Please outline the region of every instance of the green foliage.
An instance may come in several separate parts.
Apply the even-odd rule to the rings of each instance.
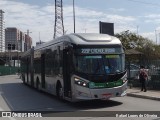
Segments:
[[[119,33],[115,35],[116,37],[120,39],[122,43],[126,50],[127,49],[134,49],[139,51],[143,53],[145,59],[151,60],[152,59],[160,59],[160,45],[155,45],[157,44],[153,43],[153,41],[147,38],[145,38],[141,36],[134,33],[132,33],[128,31],[124,31],[124,32]]]

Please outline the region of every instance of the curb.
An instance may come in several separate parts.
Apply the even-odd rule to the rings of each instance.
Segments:
[[[127,93],[127,96],[134,97],[147,99],[160,101],[160,98],[151,96],[138,95],[137,94]]]

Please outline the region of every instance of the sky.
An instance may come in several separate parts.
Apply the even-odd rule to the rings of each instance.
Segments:
[[[137,34],[141,35],[150,39],[155,43],[160,44],[160,1],[158,0],[118,0],[75,0],[75,27],[76,33],[99,33],[99,21],[105,22],[114,23],[114,29],[115,33],[119,33],[128,30]],[[54,32],[55,16],[55,0],[0,0],[0,7],[4,12],[5,23],[5,27],[15,27],[24,32],[30,31],[30,35],[33,40],[33,44],[35,47],[36,42],[40,41],[40,40],[45,42],[49,41],[53,39]],[[73,26],[73,0],[63,0],[63,15],[64,29],[66,34],[74,33]]]

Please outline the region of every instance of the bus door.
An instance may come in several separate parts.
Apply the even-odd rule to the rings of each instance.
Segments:
[[[40,87],[45,88],[45,54],[42,54],[41,57],[41,80],[42,86]]]
[[[71,97],[71,73],[70,75],[71,68],[70,70],[71,66],[71,54],[70,54],[68,49],[64,49],[63,52],[63,74],[64,88],[64,96],[67,97]]]

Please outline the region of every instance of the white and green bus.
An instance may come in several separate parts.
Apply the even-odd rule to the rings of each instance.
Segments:
[[[58,98],[68,100],[74,102],[82,100],[104,99],[108,99],[112,97],[122,96],[126,95],[127,83],[127,77],[125,67],[125,56],[122,44],[118,38],[105,34],[100,34],[82,33],[80,34],[73,34],[65,35],[49,42],[45,43],[30,50],[25,53],[24,54],[21,59],[21,67],[22,79],[24,83],[36,88],[39,90],[50,93],[57,96]]]

